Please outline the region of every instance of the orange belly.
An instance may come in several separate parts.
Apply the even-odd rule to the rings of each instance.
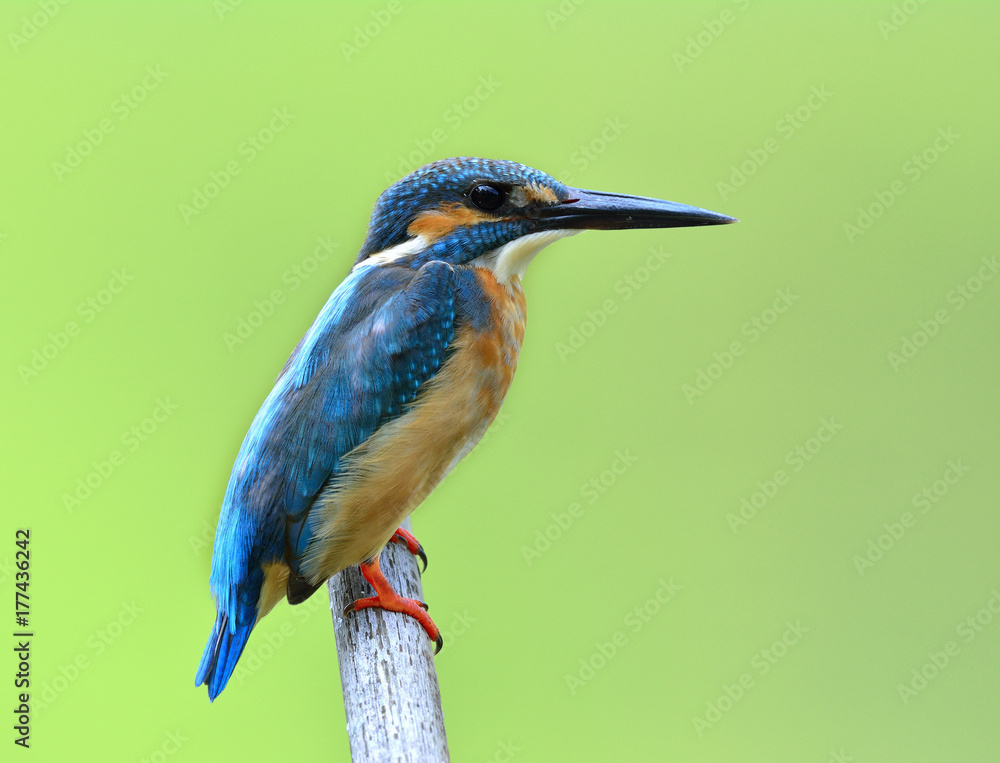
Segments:
[[[370,438],[348,454],[343,461],[343,475],[336,486],[324,492],[310,511],[315,539],[302,567],[303,575],[315,584],[349,566],[376,556],[402,522],[484,434],[498,412],[512,380],[524,332],[525,298],[517,279],[509,286],[500,285],[488,270],[476,268],[476,274],[491,305],[490,328],[479,332],[466,323],[456,331],[449,360],[419,393],[410,411],[379,428]]]

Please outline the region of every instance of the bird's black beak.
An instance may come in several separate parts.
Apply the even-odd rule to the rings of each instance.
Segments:
[[[589,229],[612,230],[640,228],[662,228],[725,224],[739,222],[736,218],[697,207],[653,198],[570,188],[570,197],[565,201],[537,209],[536,215],[546,222],[544,227],[554,229]]]

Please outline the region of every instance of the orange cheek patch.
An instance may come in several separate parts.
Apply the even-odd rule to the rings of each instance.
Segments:
[[[435,209],[422,212],[418,215],[409,226],[407,230],[411,236],[422,236],[429,241],[434,241],[450,233],[458,226],[470,226],[478,224],[484,219],[466,206],[458,203],[451,203]]]
[[[556,204],[559,200],[555,193],[549,187],[532,183],[525,187],[525,191],[529,202],[545,204]]]

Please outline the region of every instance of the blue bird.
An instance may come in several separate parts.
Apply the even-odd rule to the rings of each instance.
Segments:
[[[512,380],[524,334],[525,298],[520,282],[529,263],[544,246],[583,229],[661,228],[730,223],[736,219],[696,207],[650,198],[579,190],[520,163],[474,158],[455,158],[430,163],[393,184],[376,202],[366,238],[351,272],[333,293],[291,355],[253,421],[235,460],[217,525],[210,582],[218,614],[195,678],[213,701],[225,687],[256,623],[284,596],[292,605],[304,601],[332,575],[357,563],[376,595],[356,602],[352,608],[379,607],[416,617],[440,650],[442,637],[420,602],[397,595],[379,570],[379,553],[389,541],[404,542],[414,554],[424,555],[416,539],[398,527],[483,435],[499,410]]]

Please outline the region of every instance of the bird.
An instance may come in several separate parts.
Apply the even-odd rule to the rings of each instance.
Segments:
[[[459,157],[430,162],[397,181],[379,196],[356,261],[291,354],[251,424],[235,460],[222,503],[214,542],[210,581],[217,617],[196,674],[196,686],[206,685],[211,702],[223,691],[256,624],[282,599],[300,604],[337,572],[356,564],[376,593],[349,606],[348,611],[376,607],[417,618],[439,651],[443,638],[421,602],[397,595],[380,570],[379,555],[388,542],[399,542],[427,562],[420,543],[399,525],[481,439],[498,412],[513,378],[524,336],[526,301],[521,282],[530,261],[548,244],[586,229],[611,230],[715,225],[737,222],[733,217],[693,206],[647,197],[584,190],[566,185],[547,173],[512,161]]]

